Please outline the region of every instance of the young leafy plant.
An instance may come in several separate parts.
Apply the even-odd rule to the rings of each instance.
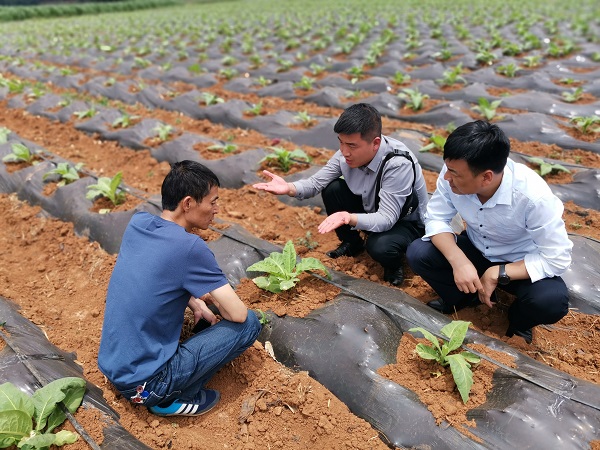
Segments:
[[[35,153],[30,151],[28,147],[21,143],[16,143],[11,145],[12,153],[5,155],[2,160],[4,162],[20,162],[33,163]]]
[[[307,111],[301,111],[296,114],[295,119],[300,122],[306,127],[310,127],[314,121],[314,119],[309,115]]]
[[[422,110],[424,100],[428,99],[430,95],[421,93],[418,88],[413,89],[407,88],[402,90],[398,97],[406,101],[406,106],[410,108],[414,111]]]
[[[139,116],[135,115],[131,115],[127,113],[121,113],[123,114],[112,122],[112,127],[115,128],[127,128],[131,125],[133,121],[139,118]]]
[[[156,125],[153,129],[153,130],[156,134],[158,138],[161,142],[165,142],[173,132],[173,125],[161,123]]]
[[[303,258],[298,261],[296,251],[293,242],[288,240],[282,252],[272,252],[267,258],[252,265],[247,268],[247,272],[266,272],[267,276],[260,276],[253,279],[253,282],[260,288],[274,293],[278,293],[293,288],[299,280],[298,276],[300,273],[311,270],[322,270],[329,279],[330,277],[329,271],[322,262],[313,257]]]
[[[478,105],[473,107],[472,109],[479,112],[488,120],[492,120],[496,115],[496,111],[502,102],[502,100],[498,100],[490,102],[484,97],[480,97],[478,100]]]
[[[423,147],[418,150],[421,152],[427,152],[431,150],[437,150],[443,152],[444,146],[446,142],[446,138],[444,136],[436,135],[435,134],[430,137],[430,143]]]
[[[39,389],[31,397],[9,382],[0,385],[0,428],[2,432],[0,436],[0,449],[15,445],[19,448],[31,450],[47,450],[53,445],[58,446],[73,443],[78,439],[77,434],[68,430],[62,430],[55,434],[51,432],[65,421],[66,415],[61,408],[62,403],[70,413],[74,413],[81,404],[86,388],[86,382],[82,378],[74,377],[65,377],[54,381]]]
[[[107,198],[116,206],[124,202],[126,197],[126,193],[118,188],[122,179],[122,172],[118,172],[113,178],[103,177],[98,178],[98,183],[87,186],[87,191],[86,198],[93,201],[97,196],[102,196]]]
[[[412,332],[419,332],[434,345],[430,346],[422,343],[417,344],[416,349],[417,354],[422,358],[428,360],[434,360],[444,367],[449,365],[456,385],[464,403],[468,401],[469,394],[473,383],[473,378],[471,368],[471,364],[479,364],[480,358],[472,353],[467,351],[451,354],[450,353],[458,349],[462,346],[466,333],[471,322],[461,321],[453,321],[441,328],[440,332],[450,340],[446,341],[442,340],[442,344],[440,347],[440,340],[430,332],[420,327],[412,328],[407,331]]]
[[[565,102],[572,103],[579,101],[577,100],[580,100],[583,95],[583,88],[581,87],[577,87],[574,91],[568,92],[562,92],[562,96]]]
[[[59,175],[60,180],[57,184],[58,187],[60,187],[73,182],[80,178],[79,171],[82,167],[84,163],[79,163],[73,166],[66,162],[57,163],[57,167],[47,172],[43,176],[43,180],[45,180],[49,177],[55,175]]]
[[[230,153],[234,153],[237,149],[237,145],[236,145],[232,143],[229,143],[225,144],[215,144],[208,147],[207,146],[207,150],[212,151],[219,151],[226,154]]]
[[[8,140],[8,136],[11,132],[12,131],[8,128],[4,127],[0,127],[0,144],[3,144],[7,142]]]
[[[570,170],[566,168],[560,164],[552,164],[547,162],[543,159],[538,157],[527,157],[528,161],[531,163],[539,166],[539,170],[535,170],[543,177],[553,172],[554,171],[558,172],[562,171],[563,172],[570,173]]]
[[[574,123],[579,130],[584,134],[593,133],[600,133],[600,127],[595,127],[593,126],[600,123],[600,117],[596,115],[590,116],[578,116],[571,119],[570,122]]]
[[[284,172],[288,172],[295,162],[309,162],[311,159],[302,149],[298,148],[292,151],[291,152],[281,147],[269,147],[273,152],[262,158],[260,162],[266,161],[270,164],[272,161],[281,168]]]

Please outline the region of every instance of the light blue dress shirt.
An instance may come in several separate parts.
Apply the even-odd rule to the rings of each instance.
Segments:
[[[395,139],[382,135],[381,145],[374,157],[368,165],[357,168],[349,168],[339,149],[323,168],[307,179],[293,182],[296,191],[295,198],[302,199],[313,197],[320,192],[332,181],[342,176],[353,193],[362,197],[363,208],[366,213],[358,213],[356,229],[373,232],[383,232],[392,228],[398,220],[403,206],[412,189],[413,177],[412,163],[403,157],[393,157],[387,163],[381,180],[379,209],[375,211],[376,183],[376,177],[383,159],[388,153],[393,152],[394,148],[408,152],[415,163],[416,180],[414,187],[419,200],[419,208],[407,216],[403,220],[414,221],[423,224],[428,198],[427,190],[422,171],[417,159],[403,143]]]
[[[429,240],[431,236],[446,232],[453,232],[449,222],[458,213],[466,224],[467,235],[475,247],[491,262],[513,262],[523,260],[532,282],[549,277],[558,276],[565,272],[571,263],[571,251],[574,244],[569,240],[562,216],[564,207],[560,199],[555,196],[542,178],[528,167],[508,159],[501,184],[496,192],[489,200],[482,204],[476,194],[460,195],[453,193],[448,182],[443,178],[448,168],[444,165],[437,180],[436,190],[428,203],[425,221],[426,229],[424,240]]]

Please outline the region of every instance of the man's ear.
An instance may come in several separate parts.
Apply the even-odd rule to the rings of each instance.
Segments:
[[[192,204],[192,200],[193,200],[191,196],[185,196],[180,202],[181,208],[183,212],[186,212],[190,210],[193,205]]]
[[[373,145],[374,153],[377,152],[381,144],[381,138],[380,136],[373,138]]]
[[[494,172],[491,170],[487,170],[482,173],[482,179],[484,186],[487,186],[491,184],[494,179]]]

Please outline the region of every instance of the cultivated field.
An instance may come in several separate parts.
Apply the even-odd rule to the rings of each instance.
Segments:
[[[412,448],[599,448],[600,378],[597,349],[600,345],[600,294],[598,289],[600,184],[600,7],[596,1],[448,2],[440,1],[366,2],[273,2],[248,0],[71,18],[3,23],[0,32],[0,179],[0,296],[19,306],[19,313],[44,332],[38,336],[19,322],[6,302],[3,335],[10,348],[0,380],[22,383],[22,389],[74,372],[89,381],[90,392],[75,415],[90,437],[66,448],[238,449],[265,448],[331,449]],[[533,344],[505,337],[507,297],[495,309],[479,306],[445,318],[423,305],[436,294],[406,267],[406,282],[397,289],[382,281],[383,269],[365,254],[331,261],[325,254],[339,244],[333,234],[319,235],[316,226],[324,219],[320,197],[303,202],[259,193],[251,187],[266,168],[292,180],[314,173],[338,148],[332,125],[345,107],[359,101],[374,104],[384,116],[384,134],[401,139],[418,157],[426,173],[427,188],[433,193],[445,138],[454,127],[478,118],[495,122],[511,137],[512,158],[538,170],[565,204],[564,222],[574,241],[573,266],[565,278],[572,298],[571,312],[556,325],[535,328]],[[201,160],[221,178],[219,221],[201,236],[207,240],[231,282],[249,307],[268,312],[271,321],[255,345],[217,374],[211,385],[223,393],[219,407],[200,418],[158,418],[124,400],[106,381],[96,365],[106,290],[123,230],[134,211],[160,211],[160,187],[170,163],[185,159]],[[409,328],[419,326],[434,332],[454,318],[473,322],[466,341],[486,361],[475,369],[471,399],[465,405],[446,372],[437,377],[415,359]],[[258,290],[244,269],[292,240],[300,257],[317,257],[334,273],[331,281],[305,273],[295,288],[281,295]],[[30,360],[41,377],[23,376],[22,359]],[[33,350],[27,346],[34,338],[49,342]],[[184,338],[193,324],[187,316]],[[274,359],[264,350],[272,345]]]

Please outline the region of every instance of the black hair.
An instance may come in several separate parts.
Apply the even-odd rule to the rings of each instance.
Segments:
[[[486,170],[491,170],[497,174],[503,171],[507,161],[510,151],[510,142],[504,133],[497,125],[481,120],[467,123],[456,128],[448,137],[444,146],[443,160],[465,160],[473,174],[476,175]]]
[[[183,160],[172,165],[170,171],[164,179],[161,187],[162,203],[163,210],[174,211],[177,207],[180,201],[187,196],[191,196],[196,202],[201,202],[204,197],[208,195],[211,189],[215,186],[220,187],[220,182],[216,175],[209,169],[205,166],[197,162],[188,160]]]
[[[343,134],[348,135],[356,133],[360,133],[361,138],[368,142],[372,141],[375,137],[381,136],[382,128],[381,116],[378,110],[372,106],[366,103],[359,103],[350,106],[344,110],[334,126],[334,132],[337,134]]]

